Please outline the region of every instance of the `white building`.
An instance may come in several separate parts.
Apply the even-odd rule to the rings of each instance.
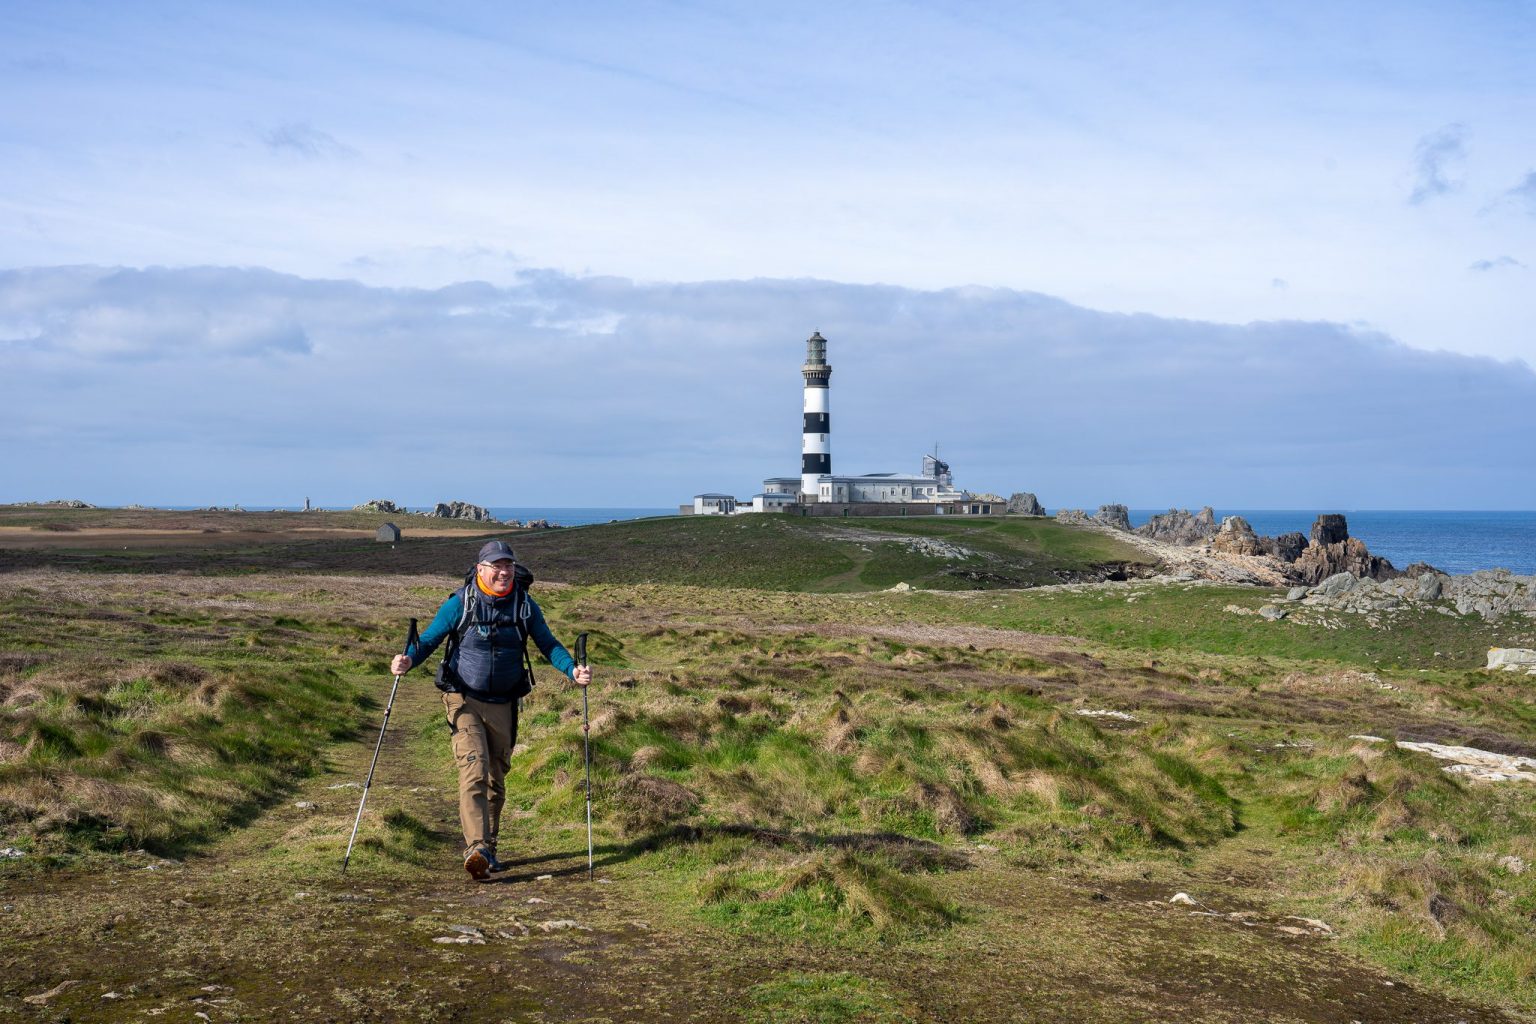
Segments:
[[[798,504],[797,495],[790,493],[775,492],[758,494],[754,496],[749,507],[739,508],[740,512],[752,512],[756,513],[771,512],[781,512]]]
[[[694,495],[692,514],[699,515],[730,515],[736,513],[738,505],[737,499],[730,495],[714,493]]]

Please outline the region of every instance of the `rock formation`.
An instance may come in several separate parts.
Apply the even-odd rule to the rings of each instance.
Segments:
[[[1107,504],[1101,506],[1092,518],[1105,526],[1128,532],[1131,531],[1127,505],[1119,504]]]
[[[1536,577],[1514,575],[1503,569],[1478,571],[1464,576],[1453,576],[1432,572],[1413,577],[1404,574],[1381,582],[1342,571],[1323,580],[1314,586],[1294,588],[1285,600],[1338,611],[1368,614],[1390,613],[1414,605],[1433,605],[1446,600],[1459,615],[1476,614],[1491,621],[1519,613],[1536,619]],[[1452,608],[1441,605],[1439,610],[1450,614]]]
[[[1343,542],[1349,538],[1346,516],[1339,514],[1320,514],[1315,521],[1310,531],[1310,541],[1312,545],[1325,546]]]
[[[1243,517],[1234,515],[1223,518],[1220,528],[1210,542],[1213,550],[1230,554],[1245,555],[1258,555],[1264,553],[1263,546],[1253,529]]]
[[[1081,509],[1058,509],[1055,518],[1059,523],[1071,525],[1082,525],[1092,522],[1089,516]]]
[[[1198,514],[1192,514],[1186,509],[1171,509],[1166,513],[1155,515],[1144,525],[1133,530],[1137,534],[1159,542],[1188,546],[1203,542],[1216,532],[1217,526],[1212,508],[1206,505]]]
[[[1343,515],[1335,514],[1319,515],[1311,530],[1311,541],[1294,561],[1294,567],[1300,580],[1309,584],[1317,584],[1340,573],[1348,573],[1353,576],[1378,580],[1390,580],[1400,575],[1387,559],[1371,555],[1363,541],[1348,535],[1347,521]]]
[[[373,499],[353,507],[353,511],[366,512],[373,512],[389,514],[401,514],[407,511],[388,499]]]
[[[1305,549],[1308,542],[1307,537],[1300,533],[1294,531],[1275,537],[1260,537],[1260,543],[1265,553],[1283,562],[1294,563]]]
[[[1045,516],[1045,511],[1034,494],[1030,492],[1015,492],[1009,497],[1005,511],[1009,514],[1029,516]]]
[[[490,514],[484,507],[460,501],[436,503],[432,511],[422,514],[429,517],[471,521],[476,522],[496,522]]]

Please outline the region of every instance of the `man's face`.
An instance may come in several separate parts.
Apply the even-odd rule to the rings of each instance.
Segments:
[[[485,589],[497,594],[506,594],[512,589],[515,564],[511,559],[501,559],[494,562],[482,562],[477,564],[478,577]]]

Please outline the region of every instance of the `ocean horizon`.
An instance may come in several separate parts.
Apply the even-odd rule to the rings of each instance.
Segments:
[[[1501,567],[1519,575],[1536,575],[1536,511],[1419,510],[1345,510],[1350,535],[1363,541],[1373,554],[1387,558],[1399,569],[1423,561],[1442,571],[1457,575]],[[500,520],[525,522],[540,519],[566,527],[678,515],[677,507],[579,506],[487,506],[489,512]],[[1242,515],[1260,536],[1274,536],[1293,531],[1308,535],[1319,512],[1300,509],[1215,509],[1217,520],[1230,515]],[[1168,509],[1129,509],[1132,526],[1139,526]],[[251,511],[302,511],[302,506],[246,506]],[[328,511],[349,511],[352,506],[315,506]],[[192,510],[200,506],[157,506],[177,510]],[[407,507],[407,512],[430,512],[430,507]]]

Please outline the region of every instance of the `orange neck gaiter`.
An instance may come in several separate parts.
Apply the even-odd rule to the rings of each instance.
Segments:
[[[504,597],[511,593],[513,586],[513,582],[509,580],[508,584],[504,590],[494,590],[486,586],[481,578],[479,573],[477,572],[475,577],[477,586],[481,592],[488,596],[497,597]]]

